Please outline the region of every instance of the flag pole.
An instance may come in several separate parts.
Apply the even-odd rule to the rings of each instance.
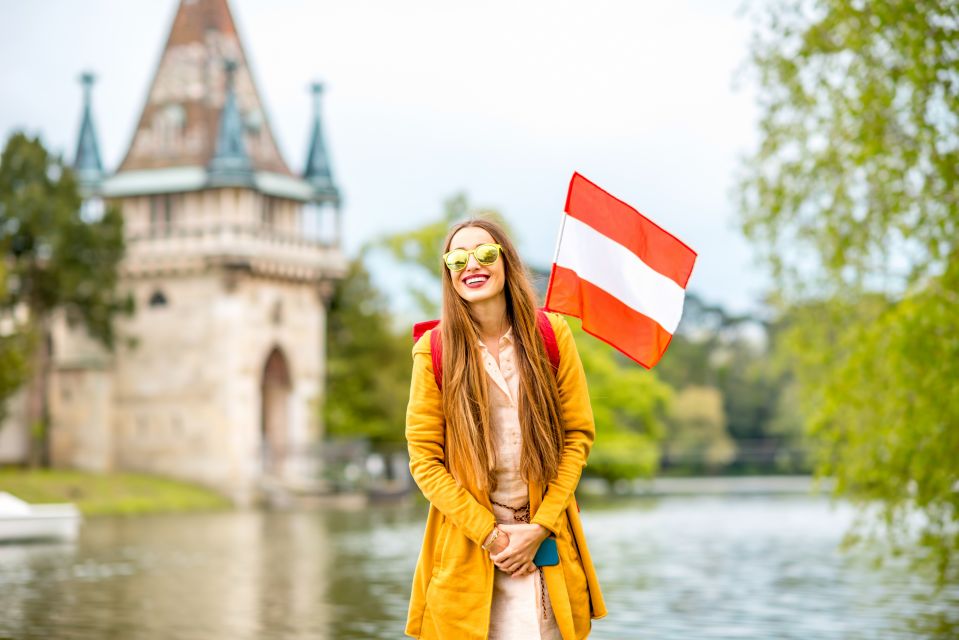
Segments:
[[[553,264],[557,263],[559,250],[560,248],[563,232],[565,228],[565,222],[568,214],[564,211],[562,213],[562,218],[560,230],[558,235],[555,249],[554,253]]]

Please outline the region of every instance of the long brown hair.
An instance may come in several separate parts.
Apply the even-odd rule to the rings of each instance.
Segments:
[[[453,236],[463,228],[476,227],[486,230],[501,247],[505,273],[504,289],[507,319],[511,325],[518,369],[520,376],[518,410],[522,433],[521,476],[527,482],[534,480],[544,486],[555,477],[562,453],[564,435],[558,390],[552,368],[537,326],[537,310],[530,278],[512,242],[499,224],[487,219],[470,219],[452,226],[444,242],[443,253],[449,251]],[[452,275],[443,265],[443,306],[441,327],[443,348],[442,365],[443,404],[446,420],[445,446],[447,467],[461,485],[487,491],[495,488],[495,456],[486,375],[477,351],[480,334],[467,302],[453,288]]]

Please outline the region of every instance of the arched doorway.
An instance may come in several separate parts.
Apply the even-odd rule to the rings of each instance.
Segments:
[[[279,348],[274,347],[267,358],[263,371],[261,386],[261,459],[263,473],[278,476],[282,476],[283,464],[287,454],[289,427],[289,408],[292,386],[287,359]]]

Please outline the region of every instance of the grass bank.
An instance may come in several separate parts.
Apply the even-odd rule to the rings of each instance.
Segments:
[[[233,506],[228,499],[209,489],[181,481],[139,473],[107,473],[103,474],[63,469],[46,469],[28,470],[16,468],[1,468],[0,473],[0,491],[6,491],[30,503],[74,502],[84,515],[137,515],[151,513],[228,509]]]

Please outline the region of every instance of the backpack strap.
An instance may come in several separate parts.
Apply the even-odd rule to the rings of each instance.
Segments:
[[[537,309],[537,322],[543,342],[553,370],[554,374],[558,373],[560,357],[557,340],[550,321],[546,313],[543,309]]]
[[[437,327],[430,333],[431,356],[434,376],[438,389],[442,390],[442,333]]]
[[[438,388],[442,391],[442,333],[437,330],[440,322],[439,320],[430,320],[416,323],[413,329],[414,342],[418,340],[427,330],[434,329],[430,335],[431,357],[435,380]],[[548,317],[543,309],[537,309],[537,326],[555,376],[558,372],[560,360],[560,355],[555,333]]]

